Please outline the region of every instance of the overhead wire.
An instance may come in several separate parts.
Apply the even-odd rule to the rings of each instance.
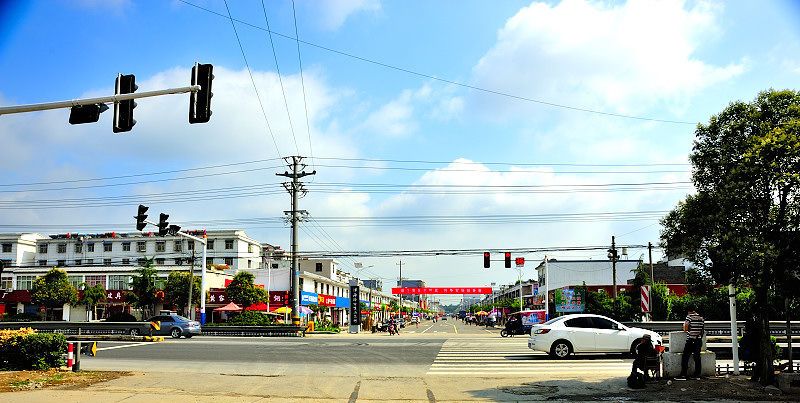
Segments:
[[[552,107],[576,111],[600,115],[634,120],[685,125],[696,125],[697,122],[656,118],[623,114],[603,111],[557,103],[485,88],[439,77],[431,74],[424,73],[378,61],[321,45],[299,39],[299,38],[273,31],[273,34],[306,45],[367,63],[416,76],[476,91],[522,101],[544,105]],[[207,8],[198,5],[185,0],[179,0],[183,3],[212,14],[231,19],[232,25],[234,21],[252,28],[263,30],[265,28],[240,20],[231,18]]]
[[[301,55],[299,35],[295,5],[295,1],[292,0],[292,6],[295,34],[300,76],[301,80],[301,86],[303,98],[305,117],[308,137],[310,157],[311,156],[312,169],[315,169],[313,148],[311,140],[311,131],[308,113],[308,109],[305,85],[304,84],[304,79],[302,59]],[[314,181],[312,176],[311,182]]]
[[[228,14],[228,18],[234,31],[235,36],[244,60],[246,68],[250,77],[259,105],[270,135],[273,141],[277,155],[280,157],[281,153],[267,116],[256,84],[251,70],[242,44],[240,39],[232,16],[228,5],[227,0],[223,0]]]

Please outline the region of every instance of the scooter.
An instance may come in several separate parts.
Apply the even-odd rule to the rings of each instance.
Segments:
[[[501,331],[500,335],[503,337],[512,337],[515,335],[525,335],[529,334],[529,332],[525,327],[521,327],[511,328],[507,327],[502,330]]]
[[[388,326],[388,329],[389,335],[393,335],[398,334],[399,336],[399,332],[396,326],[396,324],[392,323],[391,322]]]

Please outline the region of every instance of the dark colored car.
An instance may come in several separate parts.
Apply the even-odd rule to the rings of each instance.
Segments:
[[[179,338],[183,335],[187,339],[197,335],[201,334],[201,328],[200,323],[176,314],[170,314],[168,315],[160,315],[152,317],[147,321],[154,322],[160,322],[160,330],[153,331],[153,335],[169,335],[174,338]]]

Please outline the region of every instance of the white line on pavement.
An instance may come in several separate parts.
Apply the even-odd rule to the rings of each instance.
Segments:
[[[433,325],[430,325],[430,326],[421,332],[420,333],[420,334],[424,333],[433,328]]]
[[[139,343],[124,345],[115,346],[99,348],[96,350],[100,351],[103,351],[117,349],[124,348],[141,346],[146,345],[151,345],[155,343],[153,342],[141,342],[143,343]]]

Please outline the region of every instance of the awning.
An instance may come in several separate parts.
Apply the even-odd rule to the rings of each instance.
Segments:
[[[230,303],[222,307],[214,309],[215,312],[235,312],[242,311],[242,308],[236,304],[232,302],[230,302]]]

